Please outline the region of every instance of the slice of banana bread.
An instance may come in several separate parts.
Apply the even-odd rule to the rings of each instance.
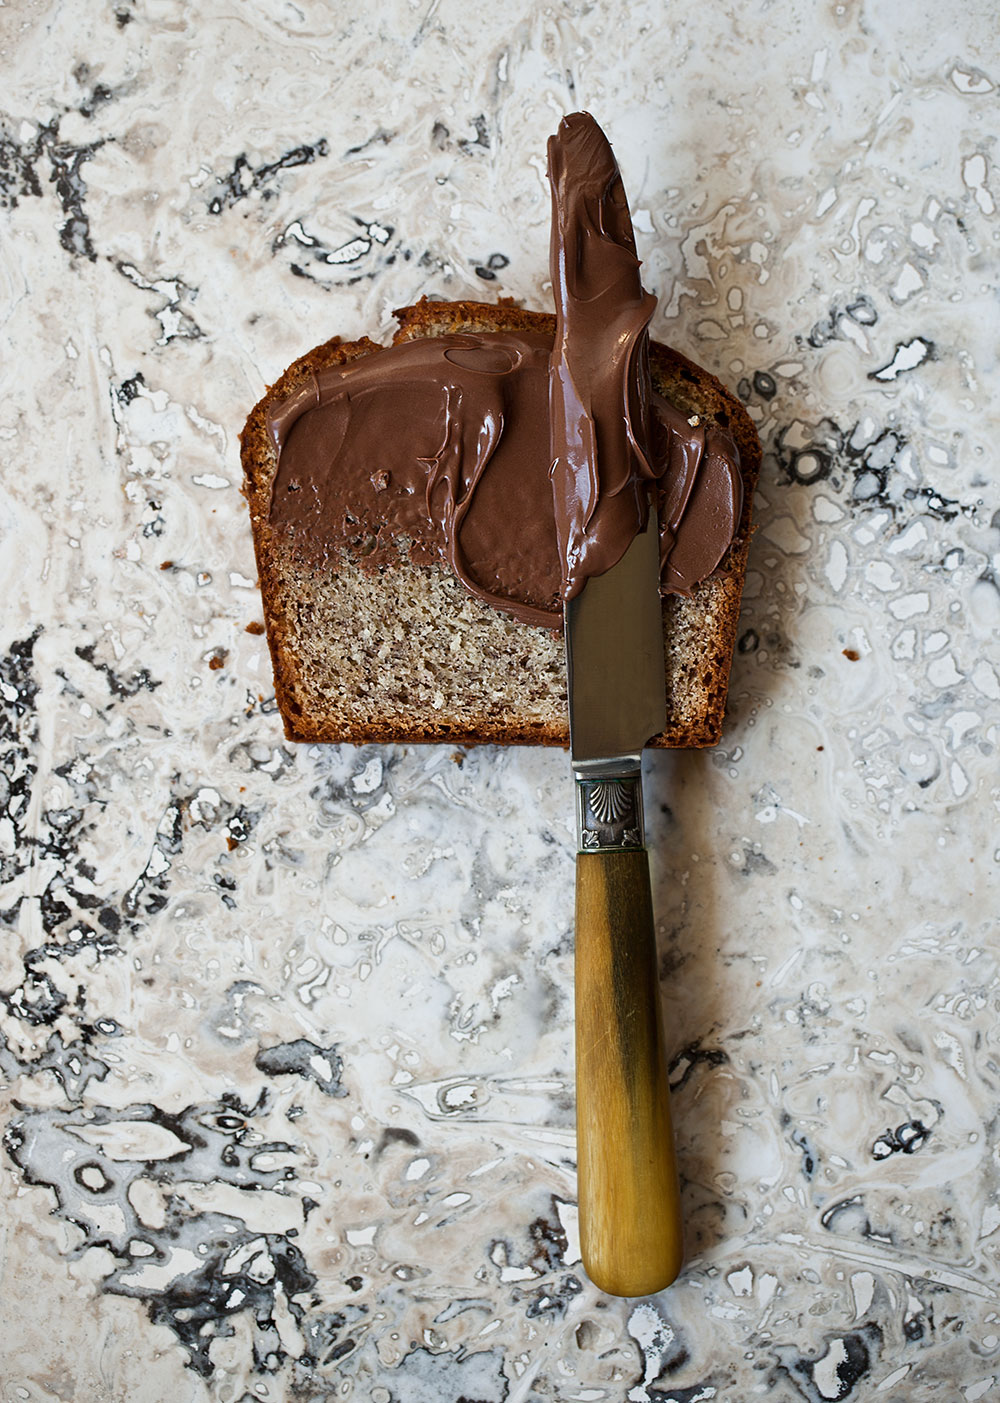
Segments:
[[[551,629],[524,622],[470,594],[444,563],[414,563],[403,541],[392,559],[372,569],[363,544],[311,560],[272,522],[271,499],[279,462],[268,422],[273,412],[325,368],[380,354],[384,348],[368,339],[344,343],[335,337],[295,361],[251,412],[241,436],[245,494],[248,500],[278,702],[290,741],[568,745],[564,647],[556,614]],[[742,515],[733,543],[712,575],[695,586],[689,597],[669,593],[663,599],[668,724],[651,745],[694,747],[714,745],[720,736],[749,543],[751,502],[760,462],[760,443],[744,407],[712,376],[663,344],[650,344],[652,388],[686,416],[719,425],[737,445],[743,489]],[[491,304],[425,301],[396,313],[400,326],[392,344],[459,333],[528,332],[553,336],[555,316],[526,311],[507,301]],[[406,434],[407,424],[399,421],[385,424],[385,434]],[[381,464],[372,462],[373,482]]]

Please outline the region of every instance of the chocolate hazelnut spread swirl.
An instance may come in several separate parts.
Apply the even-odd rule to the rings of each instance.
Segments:
[[[548,170],[552,199],[550,268],[556,307],[556,332],[550,363],[550,429],[552,486],[565,600],[579,593],[590,576],[601,574],[616,564],[635,535],[647,525],[650,485],[658,475],[650,462],[650,385],[647,326],[657,301],[642,289],[632,227],[622,180],[609,143],[594,119],[585,112],[566,116],[548,143]]]
[[[645,522],[651,484],[659,494],[663,589],[684,594],[719,566],[741,517],[741,483],[736,446],[719,427],[692,422],[650,389],[646,327],[656,300],[642,291],[624,190],[608,143],[589,114],[566,118],[549,146],[553,194],[553,278],[558,304],[556,343],[545,330],[460,333],[401,342],[318,371],[272,412],[269,427],[278,460],[268,520],[309,562],[336,566],[346,553],[373,571],[393,566],[404,553],[414,565],[445,563],[472,594],[528,623],[559,629],[564,600],[618,560]]]
[[[577,595],[589,578],[612,568],[647,521],[651,491],[656,490],[661,539],[661,589],[684,594],[716,568],[733,539],[743,503],[736,445],[718,426],[703,427],[695,415],[688,421],[650,388],[648,325],[657,299],[642,288],[632,225],[620,172],[606,136],[591,115],[580,112],[564,118],[548,145],[548,171],[552,196],[550,267],[556,307],[556,334],[550,362],[550,428],[555,519],[563,576],[562,599]]]

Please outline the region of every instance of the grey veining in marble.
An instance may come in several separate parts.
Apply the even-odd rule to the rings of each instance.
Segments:
[[[993,5],[879,1],[470,6],[454,0],[394,0],[382,6],[166,0],[15,0],[0,7],[0,624],[0,1117],[0,1396],[4,1403],[307,1400],[670,1403],[867,1399],[896,1403],[1000,1397],[1000,1016],[997,920],[1000,861],[1000,510],[996,418],[999,46]],[[288,362],[329,335],[388,334],[392,309],[425,294],[548,302],[544,140],[565,110],[590,108],[616,142],[657,313],[653,331],[737,387],[759,427],[766,456],[725,736],[716,752],[650,756],[646,791],[689,1261],[676,1286],[643,1302],[602,1298],[581,1272],[576,1234],[572,1062],[572,784],[561,752],[290,747],[275,712],[237,451],[244,414]]]

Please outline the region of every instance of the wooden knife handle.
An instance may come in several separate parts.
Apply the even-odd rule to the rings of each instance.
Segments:
[[[646,850],[579,852],[576,875],[576,1070],[580,1224],[584,1266],[596,1287],[616,1296],[639,1296],[663,1289],[676,1278],[682,1263],[682,1230],[659,997],[648,861]]]

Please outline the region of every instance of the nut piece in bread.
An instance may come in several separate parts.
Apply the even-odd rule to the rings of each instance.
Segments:
[[[338,560],[322,566],[303,564],[269,523],[270,496],[278,462],[268,430],[268,413],[319,370],[383,350],[369,338],[347,343],[334,338],[295,361],[250,413],[241,437],[245,495],[248,499],[277,698],[288,740],[309,742],[568,744],[564,645],[560,633],[521,622],[471,596],[444,565],[416,565],[405,557],[373,574],[345,549]],[[760,462],[760,444],[746,410],[715,378],[663,344],[650,343],[652,387],[687,415],[699,415],[724,427],[739,447],[744,506],[737,534],[718,570],[687,597],[668,595],[663,600],[668,725],[652,746],[701,747],[716,744],[720,735],[749,544],[751,502]],[[554,333],[555,316],[522,310],[512,303],[433,302],[426,300],[397,312],[399,327],[393,343],[454,333],[527,330]]]

